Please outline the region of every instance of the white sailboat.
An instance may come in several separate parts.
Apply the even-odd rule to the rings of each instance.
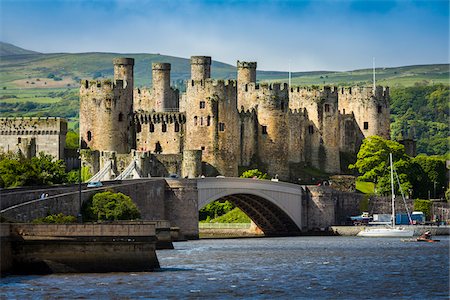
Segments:
[[[391,226],[387,227],[368,227],[364,230],[358,233],[357,236],[366,237],[401,237],[399,238],[406,237],[412,237],[414,234],[414,230],[399,227],[395,227],[395,194],[394,189],[393,164],[392,153],[390,153],[391,182],[392,204]]]

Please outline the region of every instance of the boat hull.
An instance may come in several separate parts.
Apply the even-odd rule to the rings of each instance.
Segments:
[[[414,231],[412,230],[397,228],[366,228],[368,229],[362,231],[357,234],[357,236],[364,237],[391,237],[395,238],[400,237],[411,237],[414,235]]]

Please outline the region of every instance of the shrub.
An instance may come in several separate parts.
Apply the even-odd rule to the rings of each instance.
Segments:
[[[120,193],[115,193],[111,191],[104,191],[106,192],[97,193],[88,201],[83,206],[82,212],[84,221],[104,221],[127,220],[136,219],[140,217],[140,213],[136,205],[132,201],[130,197]]]
[[[71,215],[65,215],[61,213],[57,214],[53,214],[42,218],[38,218],[33,220],[32,223],[37,224],[48,223],[53,224],[57,224],[74,223],[77,221],[76,217]]]
[[[416,199],[414,202],[414,211],[419,211],[423,212],[426,216],[426,217],[428,220],[431,216],[431,208],[432,204],[430,200],[428,200]]]

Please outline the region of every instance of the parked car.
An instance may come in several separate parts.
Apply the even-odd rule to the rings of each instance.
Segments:
[[[88,188],[94,188],[101,187],[104,185],[100,182],[89,182],[87,185]]]
[[[169,176],[167,177],[172,178],[179,178],[179,175],[177,174],[169,174]]]

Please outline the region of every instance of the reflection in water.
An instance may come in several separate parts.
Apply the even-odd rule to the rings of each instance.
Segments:
[[[388,298],[394,297],[422,299],[449,298],[449,241],[448,237],[440,237],[441,243],[404,243],[397,239],[365,239],[353,237],[295,237],[289,238],[234,239],[228,240],[205,240],[175,243],[175,250],[157,251],[162,268],[159,272],[143,273],[70,274],[39,276],[13,276],[2,278],[0,292],[6,299],[33,298],[141,298],[182,298],[186,297],[199,298],[261,298],[265,299],[282,298]]]

